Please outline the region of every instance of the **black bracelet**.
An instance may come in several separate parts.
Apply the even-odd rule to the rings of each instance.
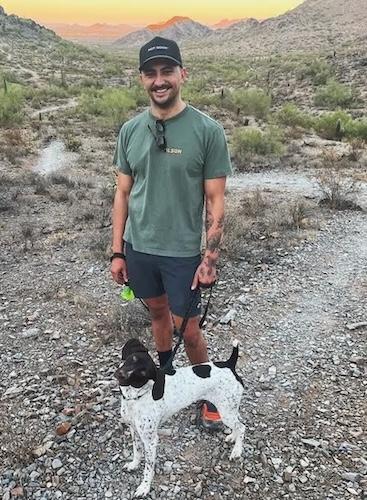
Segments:
[[[124,253],[119,252],[115,252],[111,255],[110,259],[110,263],[111,261],[112,263],[113,259],[118,258],[122,258],[120,259],[126,260],[126,257]]]

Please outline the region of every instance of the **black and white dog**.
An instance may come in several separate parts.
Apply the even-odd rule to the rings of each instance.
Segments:
[[[154,473],[159,425],[178,411],[199,400],[207,400],[215,404],[221,415],[224,424],[230,428],[232,432],[227,436],[226,442],[235,442],[229,460],[233,460],[240,457],[242,453],[245,426],[239,421],[239,406],[243,390],[243,382],[234,369],[238,358],[238,341],[233,342],[233,351],[229,359],[224,362],[205,363],[186,367],[178,369],[173,375],[166,375],[163,370],[157,368],[144,345],[136,339],[130,339],[122,349],[122,362],[115,373],[120,386],[121,396],[121,414],[123,422],[129,424],[133,441],[133,460],[124,466],[125,470],[132,471],[138,468],[143,452],[145,452],[145,466],[143,480],[137,489],[134,496],[145,496],[149,493]]]

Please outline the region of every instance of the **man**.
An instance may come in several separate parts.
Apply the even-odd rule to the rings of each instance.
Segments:
[[[140,49],[140,80],[150,99],[150,108],[127,122],[121,128],[115,152],[114,163],[119,170],[113,213],[113,235],[111,272],[114,280],[122,284],[128,280],[137,297],[144,299],[150,310],[154,338],[161,367],[167,363],[172,353],[173,320],[178,329],[192,304],[184,336],[186,352],[192,365],[208,361],[207,345],[199,327],[200,297],[199,286],[210,286],[216,281],[216,266],[223,229],[225,180],[231,168],[223,127],[206,115],[185,103],[181,97],[181,88],[187,77],[187,71],[183,66],[179,48],[174,41],[156,37]],[[201,412],[203,426],[213,430],[219,427],[220,417],[214,406],[204,401]],[[200,254],[204,199],[206,207],[206,248],[202,258]]]

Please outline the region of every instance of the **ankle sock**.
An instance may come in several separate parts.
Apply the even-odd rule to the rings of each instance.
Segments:
[[[163,368],[169,360],[172,354],[172,349],[171,349],[167,351],[158,351],[158,355],[159,359],[160,367]],[[172,367],[172,364],[171,365]]]
[[[216,412],[218,411],[215,405],[208,401],[205,401],[205,403],[209,412]]]

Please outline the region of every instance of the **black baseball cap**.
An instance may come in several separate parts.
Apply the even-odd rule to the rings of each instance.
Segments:
[[[172,40],[157,36],[151,40],[141,47],[139,55],[139,71],[141,71],[144,65],[148,62],[155,59],[166,59],[182,67],[182,60],[179,48],[176,42]]]

